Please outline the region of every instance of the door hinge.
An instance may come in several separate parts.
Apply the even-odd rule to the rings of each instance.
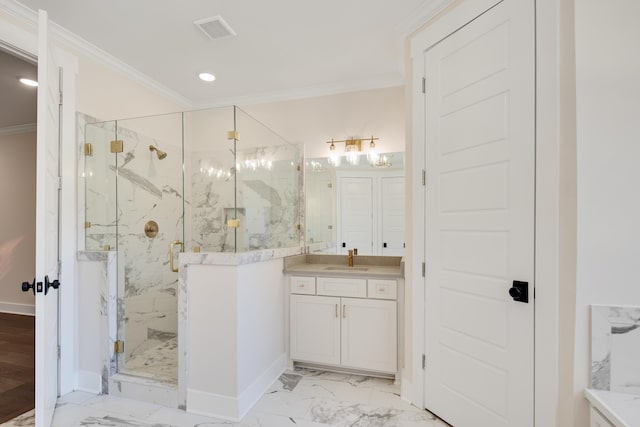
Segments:
[[[424,77],[422,77],[422,87],[421,89],[423,94],[426,94],[426,78]]]
[[[424,262],[422,262],[422,277],[425,277],[426,271],[426,263]]]
[[[57,347],[57,356],[59,360],[61,357],[61,348],[59,344]]]
[[[110,144],[110,152],[113,153],[119,153],[123,152],[123,141],[121,140],[112,140]]]
[[[57,183],[56,181],[57,188],[58,190],[62,189],[62,177],[58,176],[57,179]]]
[[[426,186],[426,171],[424,168],[422,171],[422,185],[425,186]]]
[[[422,369],[424,370],[426,366],[426,355],[424,354],[422,354]]]
[[[114,343],[114,353],[124,353],[124,341],[120,340],[116,340]]]
[[[59,106],[62,106],[63,104],[63,92],[61,91],[59,91]]]

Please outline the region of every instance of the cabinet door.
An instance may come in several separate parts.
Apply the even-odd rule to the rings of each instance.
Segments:
[[[385,301],[361,299],[342,298],[342,317],[341,360],[343,366],[361,369],[366,369],[383,372],[396,373],[397,369],[397,324],[396,301]]]
[[[291,295],[290,300],[290,355],[292,360],[332,364],[336,365],[340,364],[340,298],[334,297],[299,295]]]

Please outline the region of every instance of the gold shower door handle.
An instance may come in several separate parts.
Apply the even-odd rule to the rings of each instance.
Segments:
[[[180,269],[174,267],[174,250],[175,246],[180,246],[180,248],[179,252],[183,252],[184,248],[183,243],[178,240],[174,240],[170,245],[170,268],[172,272],[178,272],[179,270]]]

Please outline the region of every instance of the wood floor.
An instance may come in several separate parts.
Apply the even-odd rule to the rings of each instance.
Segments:
[[[35,398],[34,358],[35,354],[35,317],[19,315],[0,313],[0,424],[34,408]]]

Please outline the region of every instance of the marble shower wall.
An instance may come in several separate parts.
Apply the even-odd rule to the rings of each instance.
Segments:
[[[117,188],[118,270],[119,300],[122,304],[121,326],[119,336],[125,342],[124,367],[127,360],[177,337],[177,273],[171,271],[169,260],[169,245],[173,240],[183,241],[183,196],[181,114],[174,114],[160,117],[118,121],[118,139],[123,141],[123,152],[117,155],[118,177]],[[156,221],[159,229],[156,237],[145,236],[145,224],[149,221]],[[166,152],[167,156],[163,160],[149,150],[150,144]],[[174,129],[160,134],[160,128]],[[152,131],[156,138],[148,136]]]
[[[77,117],[78,153],[78,162],[81,173],[81,179],[84,183],[84,191],[80,195],[79,206],[84,207],[78,218],[84,218],[84,241],[80,242],[79,247],[89,251],[103,251],[107,245],[111,249],[115,249],[116,245],[116,176],[113,170],[115,163],[115,156],[110,153],[110,141],[116,139],[116,129],[115,122],[100,122],[95,118],[79,113]],[[85,155],[85,143],[91,145],[91,155]]]
[[[640,307],[592,305],[591,309],[592,317],[592,345],[591,360],[592,366],[591,385],[593,389],[640,395]]]
[[[192,198],[191,211],[191,237],[194,243],[206,252],[241,252],[254,250],[296,247],[300,245],[300,231],[298,227],[300,220],[300,189],[299,155],[297,147],[288,145],[244,149],[238,149],[238,160],[234,170],[218,159],[224,154],[209,153],[206,157],[199,153],[193,153],[190,194]],[[227,219],[240,219],[240,227],[235,229],[227,227]],[[232,174],[237,171],[236,183]]]

